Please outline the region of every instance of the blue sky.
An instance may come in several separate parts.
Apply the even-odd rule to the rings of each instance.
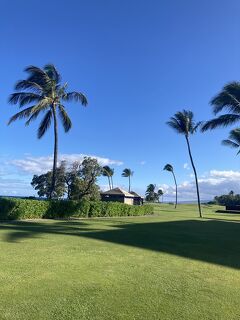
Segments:
[[[193,110],[196,120],[206,120],[213,116],[208,102],[228,81],[239,80],[240,68],[239,16],[240,4],[238,0],[222,1],[198,1],[184,0],[180,1],[134,0],[42,1],[3,1],[1,7],[0,33],[1,37],[1,92],[0,96],[1,116],[0,134],[2,138],[0,162],[0,194],[35,194],[29,183],[36,164],[47,167],[53,148],[53,138],[51,128],[41,141],[36,138],[37,122],[26,129],[21,121],[8,127],[6,124],[10,116],[18,110],[16,106],[8,105],[7,99],[16,81],[25,77],[23,70],[28,65],[42,66],[47,63],[54,63],[62,74],[63,81],[67,81],[70,89],[83,91],[87,96],[90,104],[87,108],[74,104],[68,104],[68,111],[73,121],[73,129],[67,135],[60,129],[59,151],[70,159],[79,154],[93,155],[116,161],[113,165],[115,169],[115,184],[126,188],[127,180],[121,177],[122,168],[129,167],[134,170],[133,185],[135,189],[143,193],[148,183],[155,183],[164,188],[169,199],[173,196],[172,177],[161,169],[167,163],[172,163],[179,181],[182,199],[193,199],[195,192],[192,175],[192,170],[188,168],[189,161],[184,139],[173,132],[165,123],[175,112],[184,108]],[[203,198],[210,198],[215,194],[238,188],[240,161],[233,150],[221,146],[220,141],[226,137],[230,128],[203,134],[199,133],[191,139],[193,153],[200,178]],[[101,178],[99,183],[104,187],[106,180]]]

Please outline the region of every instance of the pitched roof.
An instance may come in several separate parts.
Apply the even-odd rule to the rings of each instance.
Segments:
[[[144,198],[142,196],[133,191],[129,192],[135,197],[137,197]]]
[[[133,197],[134,195],[130,193],[129,193],[126,191],[117,187],[118,188],[114,188],[110,190],[103,192],[100,194],[111,195],[122,195],[128,197]]]

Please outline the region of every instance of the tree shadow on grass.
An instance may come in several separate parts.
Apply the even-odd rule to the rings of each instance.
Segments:
[[[16,242],[22,239],[46,234],[67,235],[99,240],[105,241],[122,245],[130,246],[158,252],[162,252],[188,258],[239,269],[240,267],[240,223],[218,220],[186,220],[167,222],[133,223],[115,224],[111,225],[111,220],[101,224],[101,227],[111,227],[111,230],[95,229],[91,229],[91,223],[77,221],[75,222],[54,222],[50,223],[32,222],[16,222],[8,224],[0,225],[0,229],[8,230],[8,238],[4,241]]]

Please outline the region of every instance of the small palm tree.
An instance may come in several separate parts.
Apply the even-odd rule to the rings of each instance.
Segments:
[[[174,172],[173,166],[170,164],[166,164],[163,169],[164,170],[165,170],[172,173],[174,179],[175,185],[175,197],[176,195],[175,202],[175,210],[177,206],[177,201],[178,197],[177,192],[177,183],[176,178]]]
[[[131,177],[132,177],[134,173],[131,169],[127,168],[125,168],[122,173],[122,177],[127,177],[129,178],[128,182],[129,180],[129,190],[127,191],[131,192]]]
[[[211,130],[220,127],[226,127],[230,125],[234,124],[240,121],[240,82],[231,82],[223,87],[223,89],[209,102],[213,107],[213,113],[216,115],[223,111],[228,112],[204,123],[201,129],[203,132],[207,130]]]
[[[163,197],[164,193],[162,189],[159,189],[157,193],[158,195],[158,200],[160,203],[160,197],[162,197],[162,204],[163,202]]]
[[[72,123],[66,111],[64,103],[72,101],[79,102],[86,107],[87,103],[87,99],[83,93],[74,91],[72,92],[67,92],[67,82],[63,86],[61,83],[61,76],[53,64],[47,64],[42,69],[34,66],[28,66],[25,70],[28,74],[28,79],[18,81],[15,87],[16,92],[10,95],[9,102],[13,104],[19,104],[19,109],[29,104],[31,105],[10,118],[8,124],[20,119],[26,118],[27,120],[25,124],[27,126],[41,114],[45,113],[38,129],[38,138],[41,139],[49,128],[53,119],[54,129],[54,149],[53,168],[51,192],[51,197],[53,196],[56,182],[56,175],[58,152],[58,126],[57,111],[65,132],[67,132],[72,128]]]
[[[113,187],[113,180],[112,178],[114,173],[114,169],[109,167],[110,166],[104,166],[102,169],[102,174],[103,176],[107,176],[108,178],[109,188],[112,189]]]
[[[194,173],[197,192],[197,194],[199,213],[200,217],[202,218],[201,206],[200,199],[199,191],[198,180],[197,174],[192,155],[191,150],[189,139],[189,136],[195,133],[200,125],[202,123],[200,122],[196,123],[194,120],[194,115],[192,111],[183,110],[182,112],[178,112],[173,116],[175,117],[171,117],[167,124],[178,133],[184,135],[186,140],[189,155],[191,163]]]
[[[238,148],[239,150],[237,153],[237,155],[240,153],[240,128],[236,128],[238,129],[231,130],[229,136],[229,138],[227,139],[222,141],[222,144],[226,146],[228,146],[232,148]]]

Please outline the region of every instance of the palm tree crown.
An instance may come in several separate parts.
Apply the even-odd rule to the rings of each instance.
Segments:
[[[71,121],[65,109],[64,102],[75,101],[80,103],[85,106],[87,105],[87,100],[84,94],[75,91],[71,92],[67,92],[67,83],[61,86],[61,76],[53,64],[46,64],[43,69],[33,66],[28,66],[25,70],[29,75],[27,79],[18,81],[14,89],[19,91],[10,95],[9,102],[13,104],[19,104],[20,109],[21,108],[28,104],[33,104],[33,105],[19,112],[10,118],[8,124],[9,124],[19,119],[27,118],[25,125],[29,125],[32,121],[36,119],[40,113],[45,113],[44,117],[42,120],[38,129],[38,138],[41,138],[49,128],[54,117],[54,112],[53,108],[57,108],[60,119],[64,128],[65,132],[69,131],[72,125]]]
[[[197,124],[194,120],[194,115],[192,111],[184,110],[182,112],[178,112],[172,117],[170,119],[167,123],[170,127],[174,129],[177,133],[182,134],[188,137],[190,134],[194,134],[201,123],[202,122],[197,122]]]
[[[164,170],[171,172],[173,172],[173,166],[170,164],[166,164],[163,169]]]
[[[68,132],[72,126],[72,123],[65,109],[64,103],[72,101],[79,102],[86,107],[88,101],[83,93],[74,91],[72,92],[67,92],[67,82],[63,86],[61,83],[61,76],[53,64],[46,64],[43,69],[33,66],[28,66],[25,70],[28,74],[27,80],[19,80],[15,86],[16,92],[10,95],[9,102],[13,104],[19,104],[19,108],[23,108],[25,106],[30,104],[30,106],[17,113],[11,117],[8,123],[9,124],[19,119],[28,119],[25,123],[26,127],[43,112],[44,116],[38,128],[38,137],[40,140],[49,128],[53,119],[54,125],[54,155],[53,164],[52,185],[51,198],[54,194],[57,164],[58,144],[58,136],[57,111],[65,132]]]
[[[231,82],[223,87],[223,88],[210,102],[213,108],[213,112],[216,116],[219,112],[225,111],[228,113],[218,116],[218,117],[208,121],[203,125],[201,129],[203,132],[207,130],[211,130],[220,127],[225,127],[237,123],[240,119],[240,82]]]
[[[226,146],[228,146],[232,148],[239,148],[239,151],[236,153],[239,154],[240,152],[240,128],[236,128],[238,129],[231,130],[229,136],[229,138],[225,140],[222,141],[222,144]]]

